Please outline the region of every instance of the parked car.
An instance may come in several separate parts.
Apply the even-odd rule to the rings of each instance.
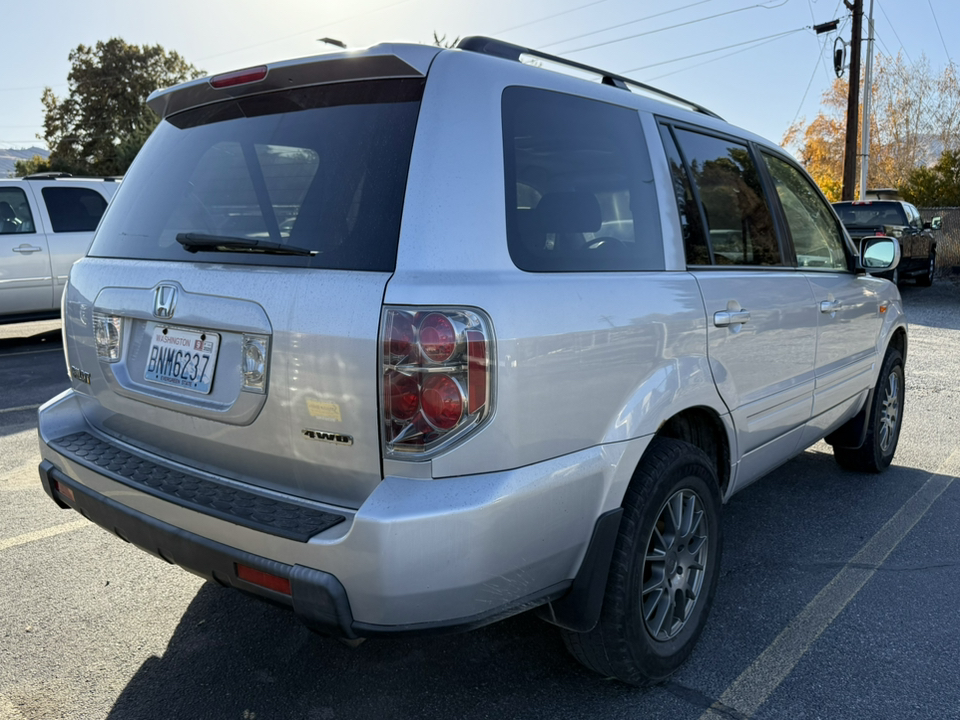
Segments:
[[[0,324],[58,317],[60,313],[60,301],[70,268],[74,262],[85,255],[93,238],[94,231],[119,183],[113,179],[72,178],[58,173],[42,173],[21,178],[0,179],[0,289]]]
[[[892,462],[902,422],[906,325],[897,287],[869,274],[897,267],[897,241],[873,236],[855,248],[816,185],[784,150],[685,100],[614,75],[488,38],[467,38],[455,49],[397,44],[274,64],[187,83],[149,97],[162,121],[134,162],[67,290],[64,345],[73,386],[39,409],[43,488],[60,507],[71,507],[121,538],[211,580],[290,607],[310,628],[347,639],[474,628],[532,608],[560,629],[574,657],[597,672],[639,685],[667,678],[689,655],[707,619],[720,571],[722,501],[824,437],[844,467],[875,473]],[[594,73],[599,83],[520,63],[523,54]]]
[[[900,200],[866,200],[849,202],[837,202],[832,204],[853,239],[857,241],[865,237],[880,235],[896,237],[901,245],[901,260],[897,268],[884,276],[896,282],[904,278],[915,278],[918,285],[931,286],[935,278],[937,243],[932,231],[941,229],[941,217],[935,217],[929,222],[923,221],[918,210],[910,203]]]

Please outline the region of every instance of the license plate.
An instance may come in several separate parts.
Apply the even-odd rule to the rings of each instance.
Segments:
[[[208,395],[211,389],[215,371],[220,338],[219,334],[173,327],[152,323],[148,328],[150,335],[150,343],[144,376],[147,381],[180,388]]]

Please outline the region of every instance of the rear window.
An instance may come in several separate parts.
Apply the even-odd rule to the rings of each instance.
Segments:
[[[107,206],[107,201],[99,192],[86,188],[62,187],[46,187],[41,190],[54,233],[69,232],[89,232],[95,230]]]
[[[593,100],[533,88],[506,87],[502,97],[508,247],[513,261],[522,270],[537,272],[637,271],[663,269],[664,263],[658,211],[650,161],[637,111]]]
[[[908,223],[903,207],[897,202],[868,202],[861,204],[835,204],[834,207],[840,219],[845,225],[854,226],[907,225]]]
[[[89,252],[101,257],[268,265],[391,272],[395,266],[404,191],[423,84],[423,80],[390,80],[320,86],[227,101],[183,112],[166,119],[155,131],[128,172]],[[314,253],[306,256],[245,251],[189,253],[176,238],[185,234],[286,246]]]

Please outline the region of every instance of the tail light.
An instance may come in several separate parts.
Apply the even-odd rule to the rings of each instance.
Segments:
[[[395,457],[425,457],[449,446],[481,425],[492,413],[493,396],[494,340],[490,320],[480,311],[469,309],[399,308],[384,309],[380,330],[382,419],[385,455]]]
[[[121,317],[97,312],[93,316],[93,326],[97,355],[100,360],[110,363],[114,363],[120,360],[122,345],[122,334],[123,326]]]

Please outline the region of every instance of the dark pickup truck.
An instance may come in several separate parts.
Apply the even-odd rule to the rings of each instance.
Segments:
[[[858,244],[863,237],[881,235],[897,238],[900,242],[902,257],[898,267],[884,276],[896,282],[904,278],[913,277],[919,285],[930,286],[933,282],[936,265],[936,240],[930,230],[939,230],[942,218],[936,217],[930,222],[924,222],[916,208],[911,203],[895,200],[875,200],[871,201],[835,202],[833,206],[852,239]]]

